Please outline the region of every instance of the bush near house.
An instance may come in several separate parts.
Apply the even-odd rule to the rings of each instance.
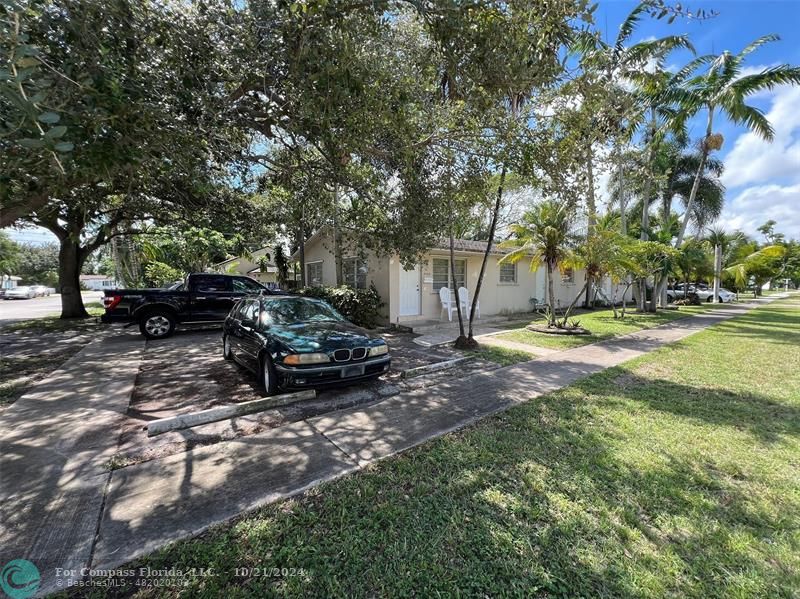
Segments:
[[[331,287],[321,286],[304,288],[299,292],[303,295],[320,299],[329,303],[349,320],[360,326],[371,328],[376,325],[381,317],[380,311],[384,304],[383,300],[373,284],[367,289],[354,289],[348,286]]]

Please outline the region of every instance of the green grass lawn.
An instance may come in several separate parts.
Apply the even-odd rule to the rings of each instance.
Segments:
[[[699,306],[683,306],[676,310],[660,310],[654,314],[644,314],[628,311],[624,319],[614,319],[612,310],[600,310],[578,313],[570,317],[570,321],[579,321],[581,327],[588,329],[592,334],[572,336],[538,333],[521,328],[498,335],[498,338],[506,339],[535,346],[559,349],[567,349],[580,346],[643,329],[653,327],[700,312],[710,309],[712,305],[704,304]]]
[[[534,354],[519,350],[502,347],[483,344],[478,349],[467,352],[468,354],[473,355],[479,358],[499,364],[502,366],[509,366],[518,363],[531,360],[536,357]]]
[[[35,332],[47,332],[71,330],[89,330],[101,326],[94,318],[88,319],[60,319],[60,314],[53,314],[38,318],[27,319],[10,323],[2,328],[2,332],[14,332],[18,331]],[[86,310],[91,317],[99,317],[106,311],[100,302],[90,302],[85,304]]]
[[[800,577],[800,301],[795,300],[758,309],[677,343],[481,422],[309,492],[299,498],[270,505],[230,525],[215,528],[195,540],[179,542],[135,564],[157,568],[213,568],[217,577],[196,580],[183,593],[199,596],[343,596],[782,597],[797,597]],[[295,568],[284,577],[235,576],[234,567]]]

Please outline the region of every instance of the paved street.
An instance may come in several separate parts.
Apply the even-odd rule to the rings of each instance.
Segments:
[[[9,322],[16,320],[36,318],[40,318],[51,315],[58,314],[61,309],[61,301],[60,294],[52,294],[51,296],[19,300],[0,300],[0,327]],[[103,293],[99,291],[84,291],[82,294],[84,303],[100,301]]]

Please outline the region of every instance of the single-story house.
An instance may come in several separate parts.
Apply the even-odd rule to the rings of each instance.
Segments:
[[[100,274],[81,274],[79,277],[80,284],[84,287],[91,290],[101,290],[118,288],[122,286],[114,277]]]
[[[264,247],[252,252],[249,257],[241,256],[234,257],[214,265],[211,270],[221,273],[246,275],[264,284],[273,284],[277,282],[277,267],[269,260],[266,266],[266,270],[262,269],[259,264],[261,258],[273,252],[272,248]]]
[[[19,281],[23,279],[17,276],[9,275],[2,275],[2,283],[0,286],[0,288],[5,289],[11,289],[17,287]]]
[[[345,284],[358,288],[367,288],[372,283],[385,302],[384,317],[391,324],[412,324],[416,321],[449,318],[441,305],[439,290],[443,287],[453,288],[449,255],[449,241],[445,240],[425,253],[417,264],[409,268],[404,267],[397,255],[379,255],[374,252],[357,248],[345,240],[343,244],[343,275]],[[524,259],[515,264],[498,262],[509,251],[494,245],[491,250],[479,298],[481,317],[529,312],[534,298],[541,304],[546,298],[546,275],[544,266],[531,273],[529,261]],[[306,285],[336,285],[336,271],[332,235],[329,228],[323,228],[309,238],[305,245]],[[487,242],[459,239],[454,242],[456,286],[468,288],[470,300],[473,296]],[[583,270],[564,274],[556,273],[555,292],[558,306],[566,307],[583,288],[585,274]],[[602,290],[611,296],[611,281],[603,281]],[[295,261],[299,260],[299,251],[290,257]]]

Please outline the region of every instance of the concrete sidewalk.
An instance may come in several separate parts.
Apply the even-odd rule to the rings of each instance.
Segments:
[[[109,476],[106,464],[116,450],[119,430],[116,424],[121,421],[128,406],[144,345],[142,341],[116,337],[92,342],[3,412],[0,427],[0,565],[18,557],[32,561],[42,574],[42,591],[53,590],[49,583],[55,568],[80,569],[89,563]]]
[[[755,307],[758,303],[727,306],[608,341],[551,354],[535,360],[449,382],[435,387],[404,393],[366,407],[344,410],[243,438],[120,469],[112,473],[92,563],[93,568],[114,568],[172,541],[195,534],[256,507],[292,495],[443,434],[462,427],[488,415],[562,387],[588,375],[635,358]]]

